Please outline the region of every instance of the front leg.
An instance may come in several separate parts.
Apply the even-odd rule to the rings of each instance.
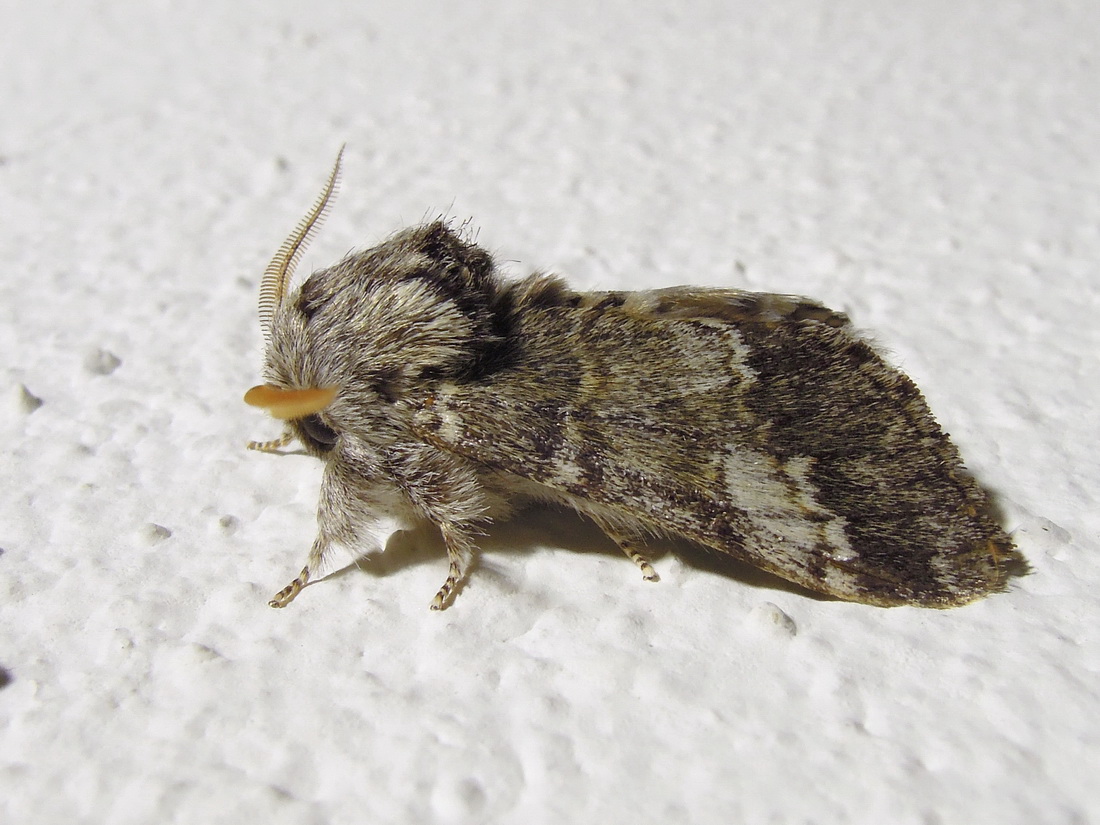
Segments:
[[[370,530],[377,520],[377,512],[381,510],[377,469],[363,460],[354,465],[344,461],[332,461],[327,464],[322,481],[317,512],[318,533],[312,545],[305,565],[297,577],[275,595],[268,603],[272,608],[283,608],[290,604],[310,581],[319,574],[334,543],[350,547],[361,547],[368,541],[373,540]]]
[[[299,575],[269,601],[271,608],[286,607],[320,571],[333,543],[360,548],[371,537],[370,532],[381,514],[394,518],[400,523],[414,524],[425,519],[439,527],[448,554],[449,566],[447,578],[430,605],[433,610],[441,610],[450,605],[477,552],[475,537],[485,522],[491,496],[486,495],[476,473],[467,463],[425,445],[396,447],[378,463],[371,457],[342,455],[329,459],[322,483],[318,514],[318,533],[304,567]]]
[[[284,608],[296,597],[309,581],[314,571],[319,570],[324,561],[324,557],[329,546],[329,540],[323,535],[318,535],[311,548],[306,565],[299,574],[292,582],[277,593],[267,604],[273,608]]]
[[[457,586],[465,577],[471,563],[476,555],[476,547],[471,534],[472,532],[468,526],[454,523],[442,523],[439,527],[448,554],[449,570],[447,578],[430,604],[431,610],[443,610],[451,604]]]
[[[474,538],[489,520],[490,498],[473,467],[458,457],[438,450],[429,444],[404,445],[390,453],[388,468],[401,487],[417,514],[438,526],[447,552],[449,563],[448,576],[430,604],[432,610],[443,610],[452,603],[457,588],[465,576],[478,550]]]
[[[266,441],[249,441],[247,444],[247,449],[259,451],[263,452],[276,453],[282,448],[290,444],[296,436],[293,430],[287,427],[278,438]]]

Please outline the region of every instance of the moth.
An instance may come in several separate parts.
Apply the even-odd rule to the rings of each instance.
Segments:
[[[595,522],[652,581],[659,578],[642,551],[650,536],[676,536],[750,563],[813,591],[877,606],[955,607],[1002,589],[1020,555],[990,513],[986,495],[968,473],[911,379],[887,363],[842,314],[803,297],[685,286],[641,291],[575,292],[559,277],[537,273],[515,281],[501,277],[490,254],[441,220],[410,228],[313,274],[292,290],[294,268],[330,205],[341,169],[339,156],[321,194],[267,267],[260,287],[259,316],[266,343],[263,384],[249,390],[244,399],[286,423],[281,438],[248,446],[273,452],[295,440],[324,463],[315,539],[302,572],[269,603],[286,607],[321,568],[333,545],[369,545],[381,517],[410,528],[429,522],[439,530],[449,561],[449,572],[430,607],[448,607],[477,552],[477,536],[517,504],[534,500],[567,506]]]

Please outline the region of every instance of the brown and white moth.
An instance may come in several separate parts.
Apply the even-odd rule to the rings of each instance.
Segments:
[[[955,606],[1004,588],[1010,569],[1022,562],[1011,541],[988,513],[987,499],[932,416],[917,387],[853,330],[846,316],[803,297],[684,286],[636,292],[574,292],[559,278],[539,273],[511,282],[500,277],[489,254],[441,221],[406,229],[376,247],[356,252],[289,289],[293,269],[331,202],[339,172],[339,157],[320,196],[267,268],[260,291],[260,318],[266,340],[265,384],[249,390],[244,400],[287,422],[282,438],[248,446],[272,452],[296,438],[325,465],[318,512],[318,533],[303,571],[269,603],[285,607],[320,568],[332,544],[363,545],[383,516],[409,527],[429,521],[439,529],[451,564],[431,608],[448,606],[475,553],[476,535],[518,501],[541,500],[567,505],[593,520],[637,564],[646,580],[658,577],[637,548],[647,535],[674,535],[744,560],[812,590],[871,605]]]

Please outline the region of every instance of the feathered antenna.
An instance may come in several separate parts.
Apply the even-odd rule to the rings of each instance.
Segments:
[[[324,188],[310,209],[283,243],[265,270],[259,293],[259,318],[265,339],[270,339],[271,325],[274,314],[282,304],[287,288],[296,266],[307,245],[322,223],[337,188],[344,146],[342,146]]]

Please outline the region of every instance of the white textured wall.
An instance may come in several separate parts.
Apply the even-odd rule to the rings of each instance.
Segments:
[[[1080,823],[1098,820],[1100,584],[1098,417],[1100,328],[1100,77],[1095,50],[1100,4],[1035,0],[644,3],[202,2],[55,2],[8,4],[0,37],[0,435],[0,821],[15,823],[707,822]],[[1006,594],[956,611],[888,610],[816,600],[746,573],[667,553],[656,560],[663,582],[652,586],[594,530],[572,518],[539,512],[493,531],[475,577],[445,614],[426,609],[447,568],[437,545],[405,541],[310,588],[285,612],[264,602],[299,568],[312,536],[319,466],[307,458],[246,454],[243,442],[278,431],[239,397],[260,375],[254,287],[269,256],[312,199],[339,144],[349,142],[342,198],[304,266],[320,266],[407,223],[442,213],[469,218],[512,272],[554,267],[583,287],[638,287],[690,282],[809,294],[850,313],[911,373],[999,506],[1035,571]]]

